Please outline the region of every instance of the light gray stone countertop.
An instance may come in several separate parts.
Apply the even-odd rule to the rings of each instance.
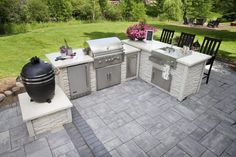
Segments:
[[[172,45],[168,44],[153,40],[154,41],[133,41],[128,39],[126,40],[121,41],[126,44],[130,45],[134,47],[150,53],[154,50],[158,50],[158,49],[166,47],[170,47]],[[193,66],[200,63],[205,61],[211,58],[211,56],[194,51],[192,51],[192,54],[182,57],[178,59],[177,58],[177,62],[188,66]],[[172,46],[174,47],[173,48],[178,49],[180,48],[176,46]]]
[[[82,48],[78,49],[73,49],[73,53],[74,52],[77,54],[72,58],[67,58],[69,59],[55,61],[56,58],[60,56],[60,53],[59,52],[49,53],[51,54],[46,54],[46,56],[54,67],[57,68],[62,68],[75,65],[86,63],[93,62],[94,60],[91,56],[87,55],[84,55]]]
[[[124,53],[126,54],[135,53],[133,52],[138,52],[141,50],[139,49],[134,47],[127,44],[123,44]]]

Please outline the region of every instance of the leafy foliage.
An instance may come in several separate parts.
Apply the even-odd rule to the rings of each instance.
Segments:
[[[66,0],[48,0],[48,4],[51,18],[53,19],[51,20],[60,21],[67,21],[71,18],[72,10],[72,6],[70,1]]]
[[[181,19],[183,14],[182,11],[182,1],[180,0],[174,0],[176,1],[169,0],[165,0],[164,5],[163,3],[163,7],[165,11],[163,14],[165,14],[163,15],[169,19],[167,20],[175,20],[177,21]]]
[[[49,9],[47,5],[47,2],[46,1],[38,0],[28,0],[27,3],[28,8],[29,12],[30,18],[31,21],[44,22],[48,21],[50,16],[49,15]]]

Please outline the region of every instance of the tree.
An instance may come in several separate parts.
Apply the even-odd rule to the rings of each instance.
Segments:
[[[146,17],[146,9],[144,3],[142,2],[137,3],[133,2],[132,7],[131,16],[131,20],[136,21],[142,18],[143,19],[147,18]]]
[[[164,11],[163,15],[167,17],[169,21],[170,20],[174,20],[178,21],[178,20],[182,19],[183,14],[182,9],[182,1],[180,0],[174,0],[176,1],[169,0],[165,0],[163,7],[165,11]]]
[[[133,3],[132,2],[134,1],[130,0],[122,0],[120,1],[122,8],[122,14],[124,18],[124,19],[129,20],[130,20],[131,16],[132,6]]]
[[[187,16],[188,16],[189,13],[191,13],[192,4],[192,0],[182,0],[183,15],[183,19],[184,18]]]
[[[42,0],[28,0],[27,3],[28,8],[30,16],[30,19],[33,21],[44,22],[49,20],[49,9],[47,5],[46,1]]]
[[[9,23],[20,23],[27,22],[28,20],[28,11],[27,7],[25,3],[18,0],[0,0],[0,24]]]
[[[72,14],[74,18],[84,20],[93,20],[93,21],[99,18],[100,18],[101,14],[100,8],[98,0],[72,0]]]
[[[210,0],[193,0],[192,3],[192,5],[191,10],[189,14],[194,18],[204,17],[208,17],[206,16],[210,13],[212,6],[212,1]]]
[[[70,1],[66,0],[48,0],[48,4],[50,12],[50,16],[57,21],[65,21],[69,20],[72,16],[72,6]]]
[[[104,13],[107,9],[107,5],[108,6],[107,0],[100,0],[98,1],[101,9],[101,11],[104,17]]]

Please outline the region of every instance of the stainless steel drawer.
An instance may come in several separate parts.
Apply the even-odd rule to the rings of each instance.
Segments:
[[[96,69],[96,74],[97,86],[97,90],[99,90],[115,85],[120,83],[121,81],[121,64],[118,64],[114,65],[101,68]]]
[[[172,77],[170,74],[169,79],[170,80],[166,80],[162,78],[162,71],[158,69],[153,67],[152,70],[152,75],[151,82],[154,84],[167,91],[170,91],[170,89]]]
[[[91,91],[90,81],[89,68],[89,64],[83,64],[79,65],[73,66],[67,68],[68,72],[69,87],[70,91],[70,95],[71,99],[73,99],[89,94]]]
[[[127,58],[126,61],[127,62],[126,65],[126,70],[127,68],[126,73],[126,78],[135,77],[137,73],[137,63],[138,53],[131,53],[133,54],[129,54],[125,57]]]

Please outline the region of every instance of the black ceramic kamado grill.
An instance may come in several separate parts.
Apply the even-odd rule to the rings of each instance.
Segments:
[[[49,64],[45,62],[37,57],[32,57],[34,58],[31,58],[29,63],[28,63],[22,68],[21,75],[22,83],[23,81],[26,90],[28,94],[31,97],[31,101],[40,102],[48,102],[50,103],[52,98],[53,98],[55,91],[55,77],[54,70],[51,64]]]

